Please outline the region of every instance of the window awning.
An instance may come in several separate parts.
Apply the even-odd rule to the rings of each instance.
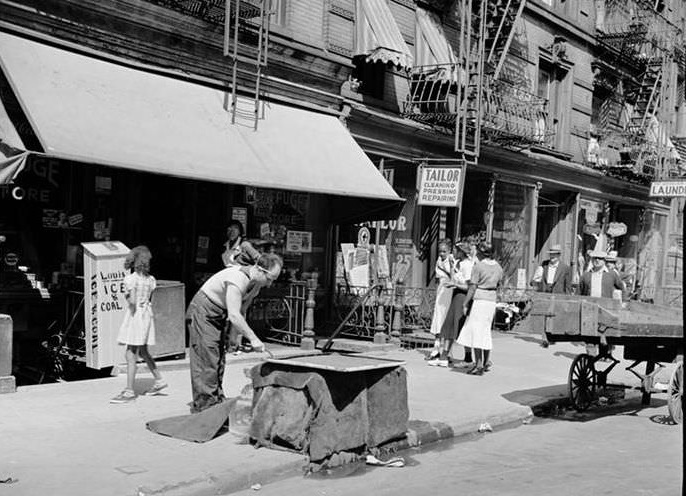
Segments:
[[[0,32],[0,66],[46,154],[59,158],[194,179],[333,195],[337,204],[347,204],[346,218],[389,218],[399,211],[402,200],[372,163],[337,117],[265,102],[265,112],[256,132],[251,126],[231,123],[231,115],[223,109],[224,91],[111,63]]]
[[[411,68],[413,63],[413,57],[387,4],[386,0],[357,0],[356,36],[355,55],[366,55],[366,62],[376,62],[391,63],[401,68]]]
[[[415,61],[415,65],[420,66],[450,64],[454,64],[456,61],[453,50],[448,41],[440,19],[436,14],[419,7],[416,11]]]

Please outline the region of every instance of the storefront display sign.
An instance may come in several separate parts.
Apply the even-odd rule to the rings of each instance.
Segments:
[[[598,224],[585,224],[583,227],[583,233],[587,235],[596,235],[600,233],[601,231],[601,226]]]
[[[81,243],[84,249],[84,310],[86,354],[86,366],[98,369],[123,363],[124,358],[123,349],[117,342],[117,337],[126,309],[124,281],[127,272],[124,268],[124,260],[129,251],[128,247],[119,241]]]
[[[377,276],[380,278],[386,278],[390,277],[390,270],[388,256],[388,251],[386,245],[377,245],[374,249],[378,252],[376,253],[377,261]]]
[[[300,231],[292,231],[288,230],[286,238],[286,251],[293,253],[312,253],[312,232]]]
[[[370,238],[370,232],[368,228],[364,227],[359,229],[357,243],[358,247],[365,248],[369,248]]]
[[[627,231],[627,225],[622,222],[609,222],[607,229],[607,234],[612,237],[616,237],[623,236]]]
[[[103,194],[110,194],[112,189],[112,178],[107,176],[95,176],[95,192]]]
[[[585,218],[587,224],[596,224],[598,221],[598,214],[603,211],[604,206],[602,202],[600,202],[584,199],[580,199],[580,209],[585,211]]]
[[[419,193],[418,204],[427,206],[452,207],[459,206],[460,193],[461,167],[438,167],[422,166],[418,168],[419,180]]]
[[[357,287],[365,288],[369,287],[370,266],[369,251],[367,248],[362,248],[358,247],[353,251],[352,262],[352,267],[350,271],[350,285]]]
[[[94,238],[98,240],[104,240],[108,239],[111,234],[112,224],[112,218],[110,218],[106,221],[97,221],[93,223]]]

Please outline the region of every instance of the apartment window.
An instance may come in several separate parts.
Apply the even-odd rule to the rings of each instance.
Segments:
[[[282,26],[286,26],[286,8],[287,0],[270,0],[270,10],[271,16],[270,23],[271,25]]]
[[[539,139],[544,145],[553,146],[558,120],[557,110],[558,108],[558,84],[555,67],[546,65],[539,65],[537,89],[537,96],[547,101],[547,114],[544,122],[537,123]]]
[[[568,133],[571,116],[571,95],[570,78],[567,77],[570,73],[568,64],[558,59],[558,63],[553,63],[547,56],[539,61],[536,95],[548,101],[545,121],[538,124],[540,139],[542,145],[563,151],[568,141]]]
[[[352,58],[355,68],[353,71],[353,78],[359,81],[359,93],[378,99],[383,99],[385,82],[386,66],[383,62],[367,62],[366,57],[363,55]]]

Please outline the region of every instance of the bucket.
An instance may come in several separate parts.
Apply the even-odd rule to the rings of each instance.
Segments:
[[[240,395],[232,407],[229,412],[229,432],[242,437],[248,435],[250,429],[252,418],[252,413],[253,391],[252,384],[246,384],[243,388]]]

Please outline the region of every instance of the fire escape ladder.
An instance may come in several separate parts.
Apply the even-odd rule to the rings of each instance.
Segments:
[[[660,95],[663,77],[662,70],[662,63],[658,64],[652,64],[646,67],[646,71],[643,73],[632,119],[632,129],[639,131],[643,131],[650,122],[652,117],[656,116],[659,109]]]
[[[256,131],[260,117],[262,89],[261,81],[268,59],[270,8],[271,0],[225,0],[224,35],[223,53],[231,62],[231,76],[230,87],[225,96],[224,108],[231,113],[231,123],[250,124]],[[238,87],[251,98],[246,102],[238,98]]]
[[[493,79],[497,79],[504,62],[515,32],[516,21],[520,18],[524,8],[526,0],[497,0],[488,3],[486,13],[487,19],[485,31],[485,45],[486,71],[492,73]]]
[[[483,95],[484,72],[485,36],[485,16],[488,0],[459,0],[460,32],[460,38],[458,60],[464,64],[464,83],[458,86],[457,100],[458,104],[455,126],[455,152],[467,163],[476,163],[479,155],[480,147],[481,115],[481,107]]]

